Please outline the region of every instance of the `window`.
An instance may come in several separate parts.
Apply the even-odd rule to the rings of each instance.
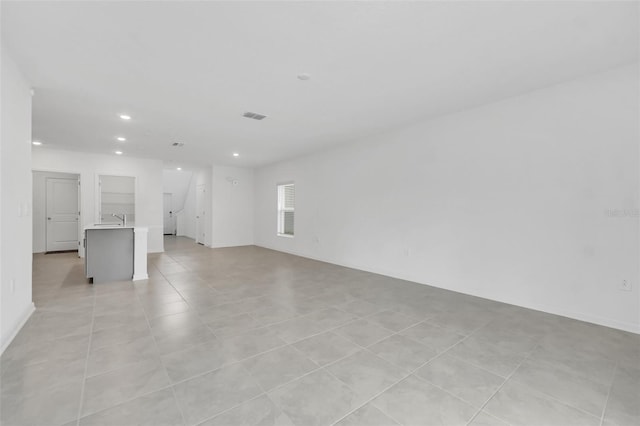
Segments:
[[[294,237],[295,186],[292,182],[288,184],[284,184],[278,185],[278,235],[283,236],[287,236]]]

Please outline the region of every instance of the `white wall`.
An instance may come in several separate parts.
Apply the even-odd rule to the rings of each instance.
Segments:
[[[32,200],[31,149],[31,89],[3,45],[1,49],[0,110],[0,191],[1,196],[0,211],[0,336],[0,353],[6,348],[35,308],[32,302],[32,256],[31,252],[32,236],[31,204]]]
[[[32,237],[33,241],[32,248],[33,253],[41,253],[46,251],[46,189],[46,178],[58,178],[77,179],[79,175],[71,174],[34,171],[32,175],[33,189],[33,220]]]
[[[82,221],[85,226],[99,222],[99,213],[98,199],[96,195],[98,191],[97,180],[97,175],[109,175],[132,176],[136,178],[136,193],[135,197],[136,205],[136,226],[149,226],[148,243],[148,252],[164,252],[163,241],[163,192],[162,181],[163,163],[159,160],[155,160],[96,154],[50,149],[39,147],[34,149],[31,168],[35,170],[50,171],[79,174],[81,182],[81,211]]]
[[[253,231],[253,199],[254,193],[253,170],[234,167],[228,167],[213,165],[212,173],[212,247],[224,247],[250,245],[254,244]]]
[[[203,242],[201,241],[206,247],[211,247],[212,243],[212,199],[211,195],[212,173],[212,168],[205,168],[197,171],[195,178],[195,187],[203,186],[205,190],[202,203],[203,213],[196,211],[196,216],[201,216],[204,223],[204,229],[205,237]],[[196,201],[195,205],[197,206],[197,190],[195,197]]]
[[[485,106],[453,114],[311,156],[256,170],[255,231],[256,244],[305,256],[632,331],[640,332],[638,217],[639,126],[638,65],[616,69]],[[294,180],[296,184],[296,236],[292,239],[276,236],[276,183]],[[632,281],[632,293],[617,289],[623,278]]]

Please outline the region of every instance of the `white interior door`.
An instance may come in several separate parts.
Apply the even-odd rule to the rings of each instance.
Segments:
[[[172,201],[172,193],[163,193],[163,202],[164,218],[163,222],[164,226],[164,235],[175,235],[175,221],[173,212]]]
[[[78,221],[79,217],[78,198],[78,179],[47,178],[46,183],[46,252],[73,250],[78,250]]]
[[[205,185],[201,184],[196,186],[196,243],[205,244],[205,220],[204,218],[205,212],[204,208],[205,204]]]

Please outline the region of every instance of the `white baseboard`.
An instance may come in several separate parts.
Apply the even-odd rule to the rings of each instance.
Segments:
[[[134,275],[132,279],[134,281],[143,280],[147,280],[149,278],[147,274],[142,275],[142,274],[140,275]]]
[[[0,348],[0,356],[10,344],[36,309],[34,304],[32,301],[27,307],[20,317],[19,320],[11,331],[8,336],[2,336],[2,340]]]
[[[580,312],[576,312],[556,307],[539,305],[523,302],[519,300],[510,300],[499,298],[490,298],[485,295],[470,293],[463,293],[458,289],[435,285],[431,283],[425,283],[421,279],[407,275],[401,276],[392,272],[374,268],[365,267],[358,265],[326,259],[311,255],[298,253],[260,244],[255,244],[256,246],[293,255],[350,268],[387,276],[447,290],[470,295],[533,310],[574,319],[599,325],[629,332],[636,334],[640,334],[640,324],[622,322],[614,319],[597,316]]]

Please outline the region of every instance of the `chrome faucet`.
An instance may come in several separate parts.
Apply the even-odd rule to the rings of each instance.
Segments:
[[[124,214],[123,212],[122,217],[115,214],[112,214],[112,217],[115,217],[122,221],[122,225],[123,227],[126,226],[127,222],[127,216],[125,212]]]

